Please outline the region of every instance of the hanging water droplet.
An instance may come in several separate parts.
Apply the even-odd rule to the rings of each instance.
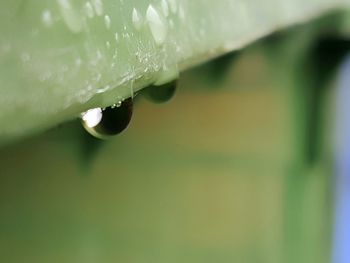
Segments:
[[[173,80],[175,81],[169,82],[169,83],[157,86],[158,85],[152,85],[148,87],[143,90],[143,95],[144,93],[145,97],[152,101],[156,103],[164,103],[170,101],[174,96],[176,92],[177,88],[177,80]]]
[[[129,98],[121,103],[119,107],[109,107],[104,109],[98,108],[90,110],[82,114],[82,123],[87,132],[96,137],[102,139],[106,139],[109,137],[119,134],[125,130],[128,126],[131,120],[132,115],[133,111],[133,99]]]

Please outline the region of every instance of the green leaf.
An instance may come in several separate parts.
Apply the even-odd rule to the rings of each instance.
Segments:
[[[0,123],[0,144],[41,131],[64,121],[78,117],[81,112],[93,107],[110,105],[130,96],[138,90],[155,82],[167,82],[178,76],[178,72],[222,54],[238,49],[253,41],[278,29],[308,20],[334,8],[343,8],[349,5],[349,0],[311,0],[307,1],[295,0],[221,0],[217,1],[207,0],[141,0],[137,1],[109,0],[14,0],[1,2],[0,15]]]

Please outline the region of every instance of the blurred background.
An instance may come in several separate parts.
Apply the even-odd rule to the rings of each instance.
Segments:
[[[182,74],[176,96],[168,105],[152,104],[140,95],[135,100],[134,118],[126,133],[107,141],[94,139],[83,130],[79,120],[64,124],[42,135],[0,148],[0,262],[122,262],[126,263],[167,262],[223,262],[263,263],[298,262],[337,263],[350,262],[346,249],[350,241],[349,219],[350,129],[349,108],[350,58],[347,54],[350,42],[333,31],[338,14],[332,14],[309,24],[276,33],[240,51],[220,58]]]

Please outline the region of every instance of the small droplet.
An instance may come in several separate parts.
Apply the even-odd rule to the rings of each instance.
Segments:
[[[107,15],[104,16],[105,25],[107,29],[110,29],[111,25],[111,18]]]
[[[92,3],[96,13],[98,16],[102,16],[104,11],[103,4],[101,1],[102,0],[92,0]]]
[[[129,98],[121,103],[119,107],[109,107],[104,109],[98,108],[90,110],[82,114],[82,123],[87,132],[88,132],[95,137],[102,139],[106,139],[112,136],[118,135],[125,130],[128,126],[131,120],[133,111],[133,99]]]
[[[163,44],[165,41],[167,36],[168,30],[166,22],[164,19],[152,5],[149,5],[148,9],[147,10],[146,16],[151,32],[156,43],[159,45]]]
[[[86,2],[85,7],[84,5],[85,12],[88,18],[93,18],[95,16],[94,9],[91,4],[90,2]]]
[[[82,18],[79,14],[79,11],[72,5],[71,0],[57,0],[59,4],[60,10],[60,12],[66,25],[72,32],[77,33],[81,32],[83,28],[83,23]]]
[[[53,22],[53,20],[51,12],[49,10],[45,10],[42,14],[42,21],[45,26],[48,27],[52,26]]]
[[[164,16],[167,17],[169,16],[169,8],[168,4],[166,0],[162,0],[161,4]]]
[[[118,42],[119,42],[119,35],[117,31],[115,34],[115,41]]]
[[[144,96],[150,100],[156,103],[164,103],[170,101],[175,95],[177,88],[177,80],[175,80],[171,82],[160,86],[152,85],[144,89],[143,92]]]
[[[143,24],[143,20],[141,16],[137,10],[137,9],[134,8],[132,14],[132,19],[134,26],[137,30],[140,30],[141,29]]]
[[[121,101],[119,101],[113,106],[117,107],[117,108],[122,106],[123,101],[119,100]]]

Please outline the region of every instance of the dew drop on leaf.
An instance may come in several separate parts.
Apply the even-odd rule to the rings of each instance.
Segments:
[[[156,103],[164,103],[170,101],[175,95],[177,88],[177,79],[173,81],[159,86],[153,85],[150,86],[144,89],[143,93],[145,97],[152,101]]]
[[[83,125],[87,132],[96,137],[100,139],[106,139],[112,136],[118,135],[125,130],[128,126],[131,120],[133,111],[133,98],[125,99],[118,107],[108,107],[104,109],[98,108],[92,109],[82,114],[81,119]]]

